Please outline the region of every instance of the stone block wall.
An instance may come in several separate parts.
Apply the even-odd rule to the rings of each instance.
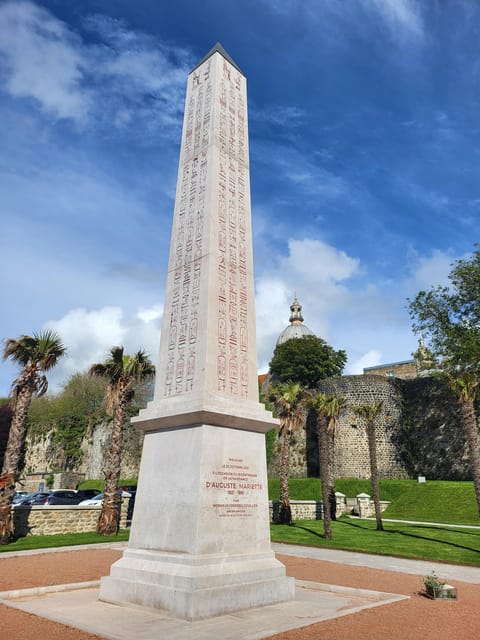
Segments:
[[[393,380],[379,376],[344,376],[321,381],[318,389],[325,394],[336,394],[346,398],[347,404],[338,421],[338,426],[335,438],[335,477],[370,478],[370,473],[368,444],[365,421],[354,412],[356,407],[374,402],[383,401],[382,410],[375,422],[378,465],[379,477],[384,478],[401,478],[407,475],[400,451],[396,445],[395,437],[399,428],[402,412],[402,399],[401,390]]]
[[[417,378],[419,374],[419,367],[416,360],[409,360],[401,362],[376,366],[372,367],[364,368],[364,374],[371,375],[376,375],[386,377],[395,377],[403,379],[410,379]]]
[[[310,501],[290,500],[290,504],[293,520],[318,520],[323,519],[323,501]],[[270,522],[279,522],[280,505],[280,501],[269,501]],[[336,506],[336,517],[338,518],[348,511],[343,494],[338,494]]]
[[[346,397],[347,407],[339,418],[335,446],[335,477],[370,478],[368,444],[364,421],[355,412],[354,407],[374,401],[384,400],[382,412],[375,422],[379,474],[381,478],[396,478],[426,476],[431,479],[472,480],[468,452],[463,432],[463,425],[458,403],[446,384],[435,378],[430,377],[403,379],[373,375],[360,375],[330,378],[319,383],[319,391],[329,394],[334,393]],[[291,477],[319,476],[319,442],[314,412],[310,411],[302,428],[294,436],[291,460]],[[278,477],[282,442],[277,437],[269,467],[269,476]],[[480,411],[480,398],[476,409]]]
[[[15,537],[21,537],[28,535],[47,535],[88,532],[95,531],[101,507],[97,506],[41,506],[14,506],[14,519]],[[125,529],[128,525],[128,510],[129,500],[123,498],[121,508],[120,528]]]

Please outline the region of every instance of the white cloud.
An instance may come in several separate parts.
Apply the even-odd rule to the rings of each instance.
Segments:
[[[430,256],[423,256],[419,255],[414,251],[410,258],[411,270],[412,276],[407,282],[407,286],[409,291],[413,292],[413,295],[420,290],[424,289],[428,289],[433,286],[442,285],[448,285],[448,276],[451,271],[453,259],[451,254],[443,252],[439,250],[433,250]]]
[[[140,349],[145,349],[155,363],[159,341],[161,310],[158,306],[140,309],[129,317],[120,307],[111,306],[93,310],[82,308],[72,309],[60,319],[48,321],[44,326],[57,332],[67,348],[67,354],[49,376],[51,383],[50,387],[54,390],[74,373],[87,370],[93,363],[105,361],[112,346],[123,345],[127,353],[132,353]]]
[[[376,273],[369,274],[360,260],[320,240],[308,239],[303,240],[291,239],[288,244],[289,250],[287,255],[279,258],[266,272],[256,279],[257,326],[259,370],[265,371],[272,356],[278,334],[288,325],[289,310],[295,291],[302,306],[305,323],[315,334],[324,339],[336,349],[345,349],[349,358],[346,368],[348,374],[361,374],[364,367],[390,362],[408,360],[416,347],[416,339],[412,332],[406,305],[406,297],[410,291],[418,291],[421,283],[429,285],[445,277],[449,270],[450,258],[439,251],[429,257],[416,255],[411,258],[411,272],[394,282],[387,280],[382,288],[372,282],[378,278]]]
[[[47,111],[59,118],[70,118],[81,122],[86,118],[90,107],[90,100],[86,91],[81,88],[81,82],[84,71],[84,61],[79,46],[79,40],[64,24],[55,18],[48,11],[29,2],[7,2],[0,6],[0,53],[3,59],[3,74],[7,91],[14,97],[33,98]]]
[[[359,260],[348,256],[345,252],[337,249],[319,240],[306,239],[302,240],[289,240],[289,256],[282,261],[281,268],[292,271],[296,274],[302,274],[312,281],[318,284],[324,284],[330,282],[337,283],[352,277],[359,270]]]
[[[423,25],[417,4],[412,0],[361,0],[366,8],[371,8],[380,15],[394,32],[400,30],[405,31],[413,35],[418,36],[422,34],[423,30]]]
[[[256,280],[256,303],[258,334],[258,347],[259,369],[264,370],[271,358],[277,337],[288,324],[289,307],[296,293],[304,309],[305,323],[314,333],[327,340],[331,335],[331,320],[337,312],[347,307],[352,296],[345,283],[360,272],[360,264],[358,260],[320,240],[307,239],[301,240],[291,239],[288,244],[289,251],[287,256],[280,258],[272,268]]]
[[[325,200],[344,200],[348,202],[355,200],[358,196],[355,187],[342,177],[320,166],[325,159],[318,155],[310,156],[288,143],[274,142],[263,140],[261,145],[257,144],[253,146],[252,150],[255,156],[255,161],[266,166],[270,174],[275,174],[284,180],[292,183],[298,194],[297,199],[305,194]]]
[[[305,118],[306,115],[305,110],[297,106],[285,105],[274,105],[261,109],[251,108],[249,111],[249,117],[251,121],[258,121],[283,127],[287,125],[289,129],[299,126]]]
[[[0,6],[0,79],[11,96],[18,98],[31,98],[38,102],[43,111],[60,119],[69,119],[81,125],[103,122],[109,126],[125,127],[132,123],[136,125],[141,121],[147,127],[170,127],[180,126],[183,103],[185,77],[188,71],[188,54],[184,50],[162,44],[140,33],[126,29],[120,22],[101,16],[94,16],[85,22],[85,27],[96,32],[104,39],[100,45],[89,44],[47,10],[27,0],[18,2],[9,1]]]
[[[363,10],[379,17],[389,29],[392,35],[396,38],[406,35],[418,37],[423,35],[424,27],[419,5],[415,0],[352,0],[347,3],[343,0],[325,0],[321,3],[316,0],[306,0],[301,4],[302,14],[300,12],[298,0],[264,0],[265,4],[275,13],[283,17],[304,15],[309,23],[319,21],[323,24],[327,19],[331,22],[325,26],[325,37],[329,38],[329,29],[343,27],[349,18],[352,28],[360,28],[365,31],[369,25],[365,23],[365,16],[361,14]]]
[[[353,362],[347,364],[346,373],[350,375],[361,374],[363,373],[363,369],[369,367],[377,365],[382,364],[382,356],[381,352],[375,349],[371,349]]]

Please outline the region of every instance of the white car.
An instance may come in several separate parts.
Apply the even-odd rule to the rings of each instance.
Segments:
[[[86,499],[80,502],[78,506],[101,506],[103,502],[104,493],[102,492],[91,498]]]
[[[81,501],[78,506],[102,506],[103,502],[104,493],[102,492],[91,498]],[[122,498],[126,498],[131,497],[132,494],[126,491],[119,490],[121,493]]]

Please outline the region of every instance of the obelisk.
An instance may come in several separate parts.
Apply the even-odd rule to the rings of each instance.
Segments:
[[[153,399],[134,421],[145,434],[134,514],[128,548],[101,582],[100,599],[108,602],[125,603],[165,609],[173,615],[191,620],[292,599],[294,595],[294,580],[285,576],[285,567],[275,559],[270,542],[265,445],[264,433],[277,423],[258,400],[248,142],[246,78],[220,44],[216,45],[188,76],[186,100],[159,358]]]

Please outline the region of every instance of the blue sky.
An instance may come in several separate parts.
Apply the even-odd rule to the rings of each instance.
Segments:
[[[289,307],[296,290],[306,323],[315,333],[348,354],[347,373],[360,373],[365,366],[408,359],[416,346],[405,301],[422,288],[445,282],[452,261],[471,252],[479,238],[480,200],[480,4],[476,1],[346,0],[175,0],[84,0],[80,1],[0,1],[0,215],[2,223],[0,339],[51,327],[59,331],[70,353],[50,377],[54,389],[73,373],[103,359],[111,345],[123,343],[130,352],[142,346],[157,357],[187,73],[219,39],[247,77],[259,369],[266,370],[278,335],[288,323]],[[6,362],[0,365],[0,395],[6,395],[16,370]]]

